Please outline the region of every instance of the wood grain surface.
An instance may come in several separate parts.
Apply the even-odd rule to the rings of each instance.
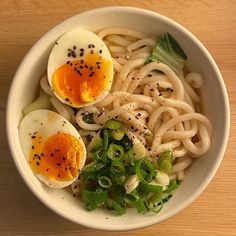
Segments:
[[[76,0],[72,1],[54,0],[41,1],[33,0],[22,1],[18,0],[0,0],[0,127],[1,131],[0,150],[0,235],[132,235],[156,235],[160,236],[165,235],[204,235],[215,235],[236,236],[236,230],[236,108],[236,1],[221,0],[217,1],[198,1],[190,0],[186,1],[180,0],[171,1],[143,0],[139,1],[135,0],[130,1],[126,0],[90,0],[84,1]],[[55,214],[44,206],[30,191],[24,183],[18,173],[11,158],[5,133],[5,111],[8,92],[15,71],[23,57],[36,40],[57,23],[74,14],[97,7],[118,6],[131,6],[148,9],[160,13],[173,19],[183,25],[200,39],[213,56],[221,71],[229,93],[231,108],[231,135],[223,161],[216,175],[213,180],[199,198],[182,212],[158,225],[139,230],[122,233],[118,232],[107,232],[92,230],[70,222]]]

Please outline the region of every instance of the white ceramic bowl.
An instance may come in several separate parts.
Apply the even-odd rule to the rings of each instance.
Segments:
[[[229,135],[230,115],[228,98],[225,86],[219,70],[216,64],[209,53],[201,43],[188,31],[180,25],[169,19],[156,13],[149,11],[135,8],[123,7],[110,7],[106,8],[101,8],[81,13],[70,18],[57,25],[44,35],[30,50],[24,58],[16,73],[10,90],[7,107],[7,132],[10,147],[14,161],[21,175],[34,194],[46,205],[60,215],[74,222],[93,228],[107,230],[129,230],[149,226],[160,222],[174,215],[190,204],[206,187],[214,175],[223,157]],[[86,28],[92,31],[111,26],[123,26],[158,35],[168,31],[175,37],[188,56],[188,65],[190,69],[198,72],[204,76],[204,86],[201,91],[202,95],[202,100],[205,113],[211,120],[214,128],[211,147],[208,153],[194,162],[187,174],[185,179],[170,201],[164,205],[163,209],[159,214],[153,215],[138,215],[135,210],[131,210],[126,214],[122,216],[116,216],[112,215],[107,211],[102,209],[91,212],[87,212],[80,201],[76,199],[68,192],[62,189],[52,189],[43,184],[35,177],[25,159],[22,152],[19,139],[18,128],[19,123],[22,116],[21,112],[23,107],[35,98],[39,82],[40,76],[45,72],[49,54],[56,40],[64,33],[78,26]]]

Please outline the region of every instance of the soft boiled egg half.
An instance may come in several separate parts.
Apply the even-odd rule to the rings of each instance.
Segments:
[[[32,170],[39,179],[49,186],[55,188],[62,188],[69,185],[76,180],[80,172],[84,165],[86,158],[86,150],[83,141],[75,127],[60,115],[49,110],[38,110],[31,112],[24,117],[19,127],[19,132],[20,140],[23,152]]]
[[[48,66],[47,70],[49,83],[55,95],[60,101],[73,107],[79,107],[88,106],[100,101],[107,95],[111,87],[113,76],[113,65],[110,53],[104,42],[95,34],[84,29],[78,28],[64,34],[55,44],[49,57]]]

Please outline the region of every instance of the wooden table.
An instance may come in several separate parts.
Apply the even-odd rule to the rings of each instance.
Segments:
[[[236,1],[211,1],[189,1],[179,1],[135,0],[131,1],[123,0],[101,0],[73,1],[53,0],[49,1],[25,0],[0,0],[0,7],[0,125],[1,129],[0,154],[0,235],[132,235],[193,235],[228,235],[236,236],[236,111],[236,5]],[[14,165],[7,144],[5,132],[5,110],[8,91],[15,71],[22,58],[39,37],[60,21],[74,14],[97,7],[124,5],[131,5],[135,7],[144,8],[161,13],[179,22],[197,36],[208,49],[215,59],[223,75],[229,93],[231,106],[231,133],[224,159],[214,179],[200,197],[186,209],[174,217],[158,225],[136,231],[132,231],[124,233],[107,233],[86,228],[72,223],[58,216],[44,206],[29,190],[23,182]]]

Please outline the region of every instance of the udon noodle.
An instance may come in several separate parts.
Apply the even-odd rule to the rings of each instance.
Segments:
[[[201,100],[199,94],[199,90],[203,84],[203,78],[198,73],[188,73],[185,71],[177,75],[169,66],[162,63],[154,62],[144,65],[146,59],[151,53],[155,45],[156,40],[149,35],[137,31],[124,28],[107,28],[98,32],[98,36],[105,42],[109,49],[113,59],[114,73],[114,81],[110,92],[103,100],[96,104],[76,110],[62,103],[53,95],[47,82],[46,76],[43,77],[40,84],[42,88],[50,97],[51,102],[55,110],[75,125],[78,126],[79,132],[88,148],[88,159],[89,157],[89,144],[88,135],[94,136],[102,127],[107,120],[114,119],[122,121],[125,126],[127,136],[131,139],[133,143],[140,143],[139,147],[143,149],[146,155],[152,159],[157,157],[160,153],[166,150],[172,150],[174,159],[173,170],[169,175],[170,179],[177,179],[182,180],[185,174],[185,170],[190,166],[193,160],[207,152],[211,143],[210,139],[212,132],[212,127],[208,118],[199,112]],[[84,122],[83,115],[92,113],[95,124],[89,124]]]

